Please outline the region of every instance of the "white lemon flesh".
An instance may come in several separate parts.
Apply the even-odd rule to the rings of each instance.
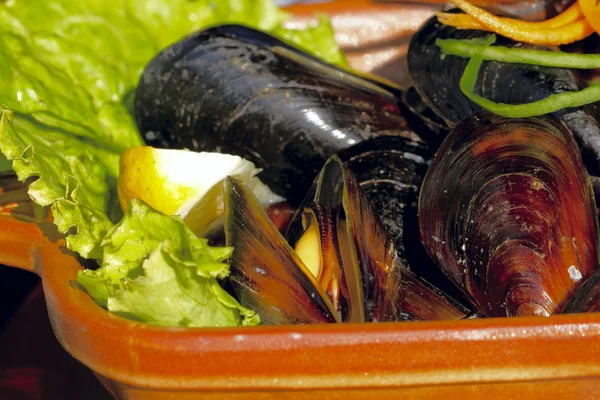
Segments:
[[[228,176],[234,177],[246,184],[264,206],[285,200],[274,193],[256,176],[260,171],[253,163],[238,156],[217,153],[180,150],[157,149],[147,146],[143,146],[126,150],[120,157],[120,173],[118,185],[118,194],[121,206],[125,212],[131,199],[137,198],[144,201],[157,210],[168,215],[178,215],[198,236],[207,236],[222,227],[224,207],[223,200],[223,181]]]

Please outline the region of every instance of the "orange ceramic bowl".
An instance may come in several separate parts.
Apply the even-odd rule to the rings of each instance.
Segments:
[[[116,399],[259,399],[306,398],[355,399],[390,398],[416,399],[433,397],[462,399],[501,398],[596,398],[600,392],[600,314],[564,315],[542,318],[485,319],[454,322],[434,322],[269,326],[217,329],[162,328],[132,321],[113,315],[96,305],[93,300],[73,283],[81,266],[60,241],[54,242],[42,232],[37,224],[24,221],[11,209],[0,209],[0,263],[32,271],[41,277],[52,328],[61,345],[75,358],[94,371],[105,386]],[[362,0],[348,4],[363,5]],[[424,8],[422,16],[431,11]]]

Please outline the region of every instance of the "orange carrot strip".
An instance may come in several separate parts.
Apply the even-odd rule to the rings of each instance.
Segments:
[[[579,4],[583,14],[594,29],[594,30],[600,34],[600,3],[596,0],[579,0],[578,3]]]
[[[471,16],[467,14],[453,14],[438,12],[436,15],[440,23],[460,29],[482,30],[487,31],[491,31],[490,29],[483,25],[478,21]]]
[[[595,32],[587,20],[581,20],[556,28],[531,29],[525,28],[521,25],[506,21],[486,11],[472,5],[468,2],[464,0],[450,0],[466,13],[471,15],[483,25],[492,31],[515,40],[534,44],[547,45],[558,45],[571,43],[584,38]]]
[[[440,12],[436,12],[435,14],[440,22],[447,25],[462,29],[487,30],[487,28],[469,14],[456,14]]]
[[[452,26],[458,29],[462,29],[479,30],[492,32],[497,33],[492,29],[482,24],[471,16],[467,14],[451,14],[439,12],[436,13],[439,22],[445,25]],[[526,28],[529,30],[534,30],[534,28]]]
[[[579,2],[574,4],[562,13],[548,20],[535,22],[525,21],[510,18],[498,17],[498,19],[506,23],[510,23],[530,29],[549,28],[555,28],[570,24],[584,18]],[[462,28],[477,29],[481,29],[485,30],[484,25],[481,23],[471,15],[467,14],[458,14],[441,12],[437,12],[436,15],[440,18],[450,21],[451,19],[452,26],[459,26]]]

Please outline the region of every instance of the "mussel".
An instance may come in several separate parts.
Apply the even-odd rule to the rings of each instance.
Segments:
[[[306,278],[298,279],[299,271],[310,271],[329,295],[332,306],[342,321],[358,321],[348,315],[348,304],[365,304],[360,314],[368,321],[398,320],[461,319],[471,314],[462,295],[446,277],[438,271],[419,241],[417,217],[417,197],[428,163],[429,150],[421,143],[398,137],[379,137],[362,142],[342,152],[327,162],[291,224],[284,240],[271,228],[260,211],[249,207],[249,202],[238,195],[230,196],[229,210],[227,226],[228,244],[237,249],[231,263],[234,286],[239,297],[249,305],[286,303],[290,293],[306,292]],[[343,287],[349,280],[340,277],[349,274],[353,277],[359,276],[362,288],[359,294]],[[269,299],[256,300],[258,296],[264,297],[266,283],[271,287],[283,286]],[[285,288],[291,281],[304,283],[304,290]],[[395,281],[393,291],[385,283],[391,270]],[[389,265],[392,260],[394,266],[383,271],[372,266]],[[295,304],[305,304],[309,297],[304,295]],[[307,321],[297,316],[284,321]],[[256,265],[260,265],[261,275],[256,274]],[[392,302],[383,307],[386,296]],[[271,317],[267,320],[272,323],[280,319]],[[380,311],[393,308],[394,313]],[[270,251],[280,256],[269,255]]]
[[[135,96],[135,116],[137,124],[147,144],[157,147],[176,148],[186,147],[193,150],[223,152],[247,158],[264,171],[260,177],[272,190],[296,206],[303,198],[326,159],[336,152],[368,138],[385,135],[419,138],[408,126],[404,113],[408,113],[399,102],[396,89],[355,75],[320,61],[268,34],[240,25],[223,25],[196,33],[164,50],[146,66]]]
[[[225,191],[226,227],[227,244],[235,248],[230,260],[232,285],[242,304],[257,311],[263,323],[271,324],[290,323],[393,321],[400,320],[400,270],[393,242],[388,237],[364,193],[360,189],[353,175],[338,158],[332,157],[320,173],[317,192],[320,202],[304,212],[304,222],[308,235],[298,243],[295,252],[270,222],[258,202],[249,190],[231,178],[227,179]],[[313,243],[316,237],[320,245],[314,248]]]
[[[441,51],[435,44],[436,39],[471,39],[489,36],[489,32],[473,30],[460,30],[440,24],[434,16],[413,36],[407,56],[408,69],[416,89],[424,100],[447,124],[449,129],[481,108],[473,103],[460,91],[459,82],[468,60],[453,55],[443,55]],[[543,99],[552,94],[583,89],[585,85],[575,70],[488,61],[481,66],[480,78],[476,90],[479,94],[496,102],[512,104],[527,103]],[[567,125],[577,139],[586,166],[591,174],[596,175],[600,174],[600,126],[597,119],[600,115],[594,106],[564,109],[553,114]],[[503,37],[498,37],[497,44],[510,47],[514,46],[533,47],[530,45],[518,43]]]
[[[394,244],[400,260],[404,282],[413,279],[419,280],[422,284],[412,283],[405,284],[411,288],[420,287],[421,297],[428,297],[430,302],[438,295],[435,289],[451,303],[457,302],[466,305],[470,303],[450,280],[440,271],[427,254],[420,240],[417,213],[419,191],[424,177],[433,156],[433,151],[426,144],[399,137],[383,136],[364,141],[338,153],[338,157],[343,160],[370,201],[376,213]],[[287,240],[293,247],[304,232],[301,219],[297,216],[291,223],[286,236]],[[316,183],[299,208],[300,214],[304,208],[318,201],[314,195]],[[405,312],[405,316],[410,319],[423,319],[417,313]],[[434,293],[425,288],[431,285],[435,286]]]
[[[428,105],[417,91],[414,86],[412,86],[402,92],[402,101],[410,111],[420,117],[413,119],[414,122],[411,126],[417,131],[421,130],[417,125],[419,122],[427,127],[427,131],[432,133],[428,138],[427,143],[437,148],[436,143],[442,141],[449,129],[445,121],[439,117],[433,109]]]
[[[571,132],[558,120],[550,116],[526,119],[508,119],[484,113],[477,113],[458,124],[443,142],[424,180],[419,202],[419,215],[422,240],[428,252],[439,264],[445,273],[475,301],[481,316],[549,315],[561,311],[580,285],[598,269],[598,221],[591,184]]]

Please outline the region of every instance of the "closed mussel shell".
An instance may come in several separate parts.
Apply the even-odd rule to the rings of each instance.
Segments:
[[[490,36],[489,32],[474,30],[460,30],[440,23],[435,16],[424,24],[412,38],[407,57],[408,69],[416,90],[421,96],[423,101],[451,128],[482,108],[470,101],[461,91],[460,84],[461,77],[469,60],[453,55],[445,55],[435,43],[439,39],[472,39]],[[475,92],[497,103],[516,104],[528,103],[544,99],[553,94],[582,90],[586,85],[576,70],[564,68],[556,68],[532,65],[484,61],[481,68]],[[563,109],[552,114],[566,124],[576,138],[587,169],[593,175],[600,175],[600,126],[598,122],[599,113],[595,106]],[[536,47],[498,36],[495,45],[511,47]]]
[[[476,114],[457,125],[442,144],[423,183],[419,204],[419,215],[422,240],[428,252],[441,265],[444,272],[467,292],[475,301],[481,314],[489,316],[548,315],[559,312],[577,289],[598,267],[597,215],[590,183],[572,134],[561,122],[551,117],[508,119],[487,114]]]
[[[146,66],[135,96],[135,115],[137,124],[147,144],[157,147],[223,152],[244,157],[265,170],[259,176],[270,188],[296,206],[303,198],[327,158],[338,151],[368,138],[381,135],[416,136],[408,126],[393,89],[362,78],[320,61],[266,33],[239,25],[221,25],[192,35],[164,50]]]

